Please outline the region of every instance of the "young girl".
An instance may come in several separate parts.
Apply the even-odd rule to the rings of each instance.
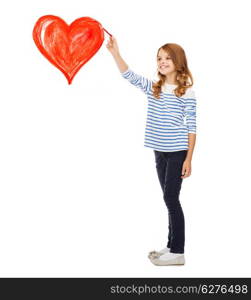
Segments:
[[[158,177],[163,193],[163,197],[168,210],[168,217],[169,221],[168,232],[168,240],[166,246],[159,251],[151,251],[148,256],[152,263],[156,265],[184,265],[185,224],[183,211],[179,200],[179,196],[183,179],[191,175],[191,164],[196,138],[196,100],[194,90],[192,89],[193,81],[192,75],[188,68],[185,52],[179,45],[171,43],[166,44],[159,48],[157,52],[157,68],[159,81],[155,82],[132,71],[121,57],[116,39],[113,35],[107,43],[107,47],[113,56],[120,71],[122,76],[132,84],[139,88],[147,95],[148,103],[148,107],[147,120],[146,124],[144,146],[153,149]]]

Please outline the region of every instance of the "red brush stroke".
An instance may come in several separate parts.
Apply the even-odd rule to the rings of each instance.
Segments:
[[[94,56],[101,46],[104,40],[104,30],[101,24],[97,21],[89,17],[82,17],[75,20],[69,25],[62,19],[59,17],[51,15],[46,15],[39,18],[36,23],[33,30],[33,39],[40,52],[56,67],[64,74],[70,84],[76,74],[83,65]]]

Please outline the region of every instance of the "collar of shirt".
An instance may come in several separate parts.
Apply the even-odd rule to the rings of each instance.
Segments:
[[[173,90],[178,86],[174,84],[164,84],[162,87],[162,91],[165,92],[173,92]]]

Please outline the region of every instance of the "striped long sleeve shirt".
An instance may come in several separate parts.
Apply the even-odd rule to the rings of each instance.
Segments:
[[[158,151],[167,152],[179,151],[188,149],[188,133],[196,134],[196,99],[194,90],[190,87],[183,96],[179,97],[176,96],[173,91],[176,87],[176,85],[170,84],[165,84],[162,88],[159,100],[153,96],[152,87],[153,81],[138,74],[137,74],[129,68],[125,72],[121,72],[122,76],[135,86],[141,89],[147,96],[148,104],[145,131],[144,146]]]

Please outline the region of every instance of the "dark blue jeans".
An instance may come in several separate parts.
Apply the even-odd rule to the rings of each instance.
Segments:
[[[168,230],[169,228],[167,247],[171,248],[169,252],[176,253],[184,253],[185,237],[185,223],[183,211],[179,200],[179,196],[183,179],[181,178],[182,174],[182,169],[183,163],[186,157],[187,151],[188,150],[184,150],[172,152],[162,152],[154,150],[156,166],[158,176],[163,193],[163,197],[168,210],[168,217],[169,221]]]

